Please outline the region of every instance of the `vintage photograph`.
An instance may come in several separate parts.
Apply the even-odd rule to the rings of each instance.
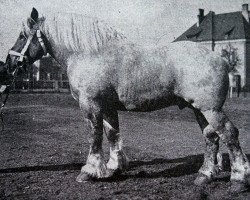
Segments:
[[[244,0],[115,0],[0,0],[0,178],[0,200],[48,200],[53,199],[114,200],[250,200],[250,0]]]

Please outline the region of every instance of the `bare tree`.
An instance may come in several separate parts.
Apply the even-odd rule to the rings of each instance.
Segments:
[[[230,72],[235,73],[237,72],[237,68],[240,64],[240,60],[237,50],[238,52],[238,48],[233,47],[233,45],[229,42],[227,46],[226,47],[222,49],[222,53],[221,56],[226,59],[229,65],[229,74]]]
[[[240,64],[240,59],[237,51],[238,49],[234,47],[233,46],[230,41],[226,47],[222,49],[222,53],[221,56],[226,59],[227,63],[228,61],[229,69],[229,97],[232,98],[233,96],[233,89],[235,86],[236,93],[237,91],[237,95],[239,98],[241,88],[240,83],[236,85],[235,75],[234,74],[238,72],[237,68]]]

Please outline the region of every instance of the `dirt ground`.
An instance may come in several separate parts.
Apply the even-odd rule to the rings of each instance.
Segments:
[[[226,149],[222,144],[221,151],[223,152],[225,172],[220,173],[216,181],[204,187],[197,187],[192,184],[203,161],[204,143],[202,134],[191,110],[187,109],[180,111],[176,106],[150,113],[119,112],[120,127],[124,140],[124,148],[131,161],[129,169],[113,179],[83,183],[75,182],[76,177],[85,161],[89,149],[88,138],[88,129],[84,122],[77,104],[70,95],[60,94],[12,94],[4,112],[5,126],[5,131],[0,133],[0,142],[1,146],[0,157],[0,199],[100,199],[131,199],[135,200],[144,199],[174,199],[199,200],[204,199],[223,200],[230,199],[241,200],[250,199],[250,191],[236,195],[231,195],[227,190],[230,185],[229,159]],[[236,124],[240,131],[240,141],[245,152],[250,158],[250,97],[245,98],[235,98],[228,100],[225,105],[225,109],[232,121]],[[108,144],[104,139],[104,148],[108,160]]]

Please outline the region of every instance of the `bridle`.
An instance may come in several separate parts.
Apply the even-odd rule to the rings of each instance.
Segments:
[[[43,41],[41,32],[38,28],[33,34],[30,34],[25,45],[21,51],[22,52],[17,52],[13,50],[9,50],[9,55],[13,55],[19,57],[18,61],[22,63],[25,57],[27,60],[27,56],[25,56],[25,52],[26,53],[31,42],[35,34],[36,34],[36,35],[45,55],[47,54],[47,50],[45,46],[44,41]]]
[[[30,34],[28,38],[26,43],[20,53],[13,50],[9,50],[9,55],[17,56],[18,58],[18,62],[22,63],[20,65],[19,63],[13,72],[9,72],[9,70],[7,70],[9,74],[11,74],[13,78],[10,84],[6,85],[3,85],[1,88],[3,87],[3,91],[1,91],[0,95],[2,99],[2,94],[5,93],[7,94],[2,102],[2,104],[0,110],[0,116],[2,124],[2,130],[4,130],[3,113],[3,109],[7,101],[10,91],[11,86],[13,85],[17,76],[17,71],[18,73],[19,69],[23,67],[24,61],[24,57],[27,61],[28,57],[26,56],[25,55],[32,40],[35,34],[37,34],[36,35],[41,46],[43,50],[43,55],[45,55],[47,54],[47,50],[43,41],[41,31],[38,29],[37,29],[31,34]]]

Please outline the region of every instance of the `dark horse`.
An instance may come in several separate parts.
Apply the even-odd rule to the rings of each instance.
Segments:
[[[8,65],[13,68],[19,63],[32,63],[48,53],[63,66],[67,67],[72,96],[78,101],[85,119],[91,124],[92,130],[90,149],[86,164],[82,168],[76,180],[81,182],[96,178],[103,178],[113,176],[115,172],[124,170],[129,162],[123,151],[121,138],[119,132],[118,110],[135,111],[150,111],[177,104],[180,108],[187,107],[193,109],[204,136],[206,144],[206,149],[204,157],[204,162],[195,181],[199,185],[210,182],[220,170],[220,163],[217,158],[220,138],[228,148],[231,161],[231,190],[239,192],[247,189],[249,185],[250,167],[246,156],[242,151],[238,138],[239,132],[223,111],[222,107],[226,98],[228,87],[228,65],[220,56],[213,52],[192,42],[173,43],[167,47],[149,49],[127,42],[123,35],[101,21],[75,14],[52,14],[39,18],[37,10],[33,9],[16,42],[10,51],[7,60]],[[110,158],[107,165],[104,160],[102,148],[103,130],[105,130],[110,144]]]

